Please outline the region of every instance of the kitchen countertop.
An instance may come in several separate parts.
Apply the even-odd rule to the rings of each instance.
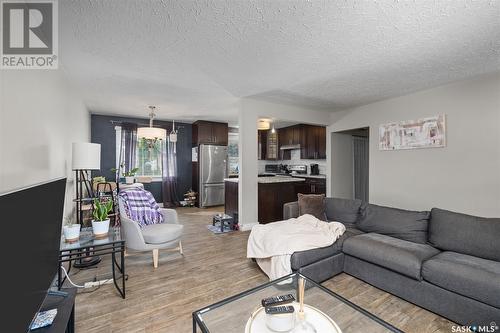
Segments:
[[[270,177],[258,177],[257,182],[267,184],[277,183],[298,182],[302,182],[306,180],[303,178],[292,177],[286,176],[272,176]],[[227,178],[223,181],[238,183],[239,182],[239,178]]]
[[[292,177],[309,178],[326,179],[326,175],[322,174],[316,175],[308,175],[310,174],[305,175],[301,174],[293,174]]]

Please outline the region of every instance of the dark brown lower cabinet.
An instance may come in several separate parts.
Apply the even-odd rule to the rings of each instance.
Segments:
[[[297,201],[297,193],[310,194],[322,194],[326,193],[326,183],[325,179],[320,179],[308,178],[302,182],[270,183],[258,183],[258,221],[262,224],[283,220],[283,206],[285,203]],[[231,215],[238,212],[238,182],[225,181],[225,213]]]
[[[288,183],[258,183],[258,221],[263,224],[271,222],[283,220],[283,206],[285,203],[292,202],[297,200],[297,186],[298,182],[292,182]]]
[[[238,213],[238,182],[226,181],[225,182],[225,214],[227,214],[233,216],[234,213]]]
[[[325,194],[326,196],[326,180],[324,179],[312,178],[306,178],[306,179],[299,187],[297,193],[308,194]]]

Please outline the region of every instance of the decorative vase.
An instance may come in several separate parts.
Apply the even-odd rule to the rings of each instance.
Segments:
[[[93,233],[96,239],[97,238],[106,238],[108,235],[109,227],[110,223],[110,219],[107,219],[103,221],[97,221],[93,220],[92,223]]]
[[[134,182],[134,178],[133,176],[131,177],[125,177],[125,183],[128,184],[133,184]]]
[[[63,227],[63,232],[65,240],[68,243],[72,243],[77,242],[79,238],[81,225],[79,224],[70,224],[72,225],[67,225]]]

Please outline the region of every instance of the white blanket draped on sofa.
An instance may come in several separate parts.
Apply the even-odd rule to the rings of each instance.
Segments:
[[[307,214],[299,217],[283,221],[257,225],[253,227],[249,237],[247,248],[247,258],[256,258],[257,262],[263,271],[273,280],[292,273],[290,258],[294,252],[303,251],[332,245],[345,231],[345,226],[338,222],[325,222],[318,219],[311,215]]]

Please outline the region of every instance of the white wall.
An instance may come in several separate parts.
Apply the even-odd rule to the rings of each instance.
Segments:
[[[354,173],[353,154],[352,135],[339,133],[331,133],[331,174],[330,181],[332,185],[332,196],[341,198],[352,199],[354,198]]]
[[[0,193],[61,177],[68,177],[67,196],[65,207],[65,214],[69,214],[73,208],[71,200],[74,196],[73,189],[73,175],[71,171],[71,143],[77,141],[90,141],[90,115],[86,108],[67,83],[61,70],[0,70]]]
[[[355,108],[333,115],[334,121],[327,131],[332,132],[362,127],[370,127],[370,202],[378,204],[387,205],[410,209],[428,209],[436,207],[485,216],[500,216],[500,74],[496,74],[432,89],[397,98],[386,100]],[[378,146],[378,126],[385,123],[431,116],[437,114],[447,114],[447,147],[440,148],[388,151],[379,151]],[[333,183],[328,181],[328,194],[332,193]]]
[[[257,175],[259,171],[259,163],[257,153],[258,146],[257,133],[257,121],[259,117],[271,118],[300,123],[322,125],[326,125],[330,123],[330,114],[326,112],[311,110],[299,107],[279,104],[261,101],[249,98],[244,98],[240,101],[239,110],[239,132],[240,136],[239,145],[239,164],[240,168],[239,179],[239,220],[242,225],[243,230],[258,222],[257,191]]]

